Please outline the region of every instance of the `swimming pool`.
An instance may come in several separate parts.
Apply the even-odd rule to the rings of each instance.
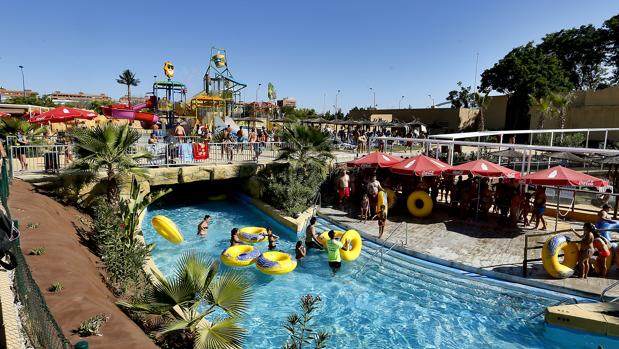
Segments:
[[[320,295],[323,301],[316,317],[319,327],[333,334],[327,343],[328,348],[550,348],[590,348],[601,344],[601,337],[573,335],[569,341],[562,335],[549,335],[541,316],[530,321],[531,316],[541,311],[546,306],[557,302],[557,296],[531,288],[507,287],[503,283],[486,279],[477,275],[441,267],[397,253],[386,257],[383,264],[373,262],[355,277],[356,272],[378,246],[365,242],[363,254],[356,262],[344,264],[336,277],[332,277],[327,265],[325,254],[312,250],[291,274],[277,276],[264,275],[253,266],[243,268],[254,280],[253,302],[243,324],[249,331],[244,348],[279,348],[287,338],[283,325],[288,314],[297,310],[300,296],[307,294]],[[262,213],[252,206],[237,200],[193,204],[160,201],[149,207],[142,227],[146,241],[157,243],[152,253],[155,263],[164,274],[170,275],[181,251],[192,249],[202,251],[216,259],[228,245],[230,231],[233,227],[254,226],[272,226],[275,234],[281,236],[277,250],[293,253],[296,234]],[[185,242],[180,245],[173,245],[159,236],[150,225],[151,218],[159,213],[175,221],[184,234]],[[196,236],[196,227],[205,214],[211,214],[212,220],[207,238]],[[325,221],[319,220],[324,229],[331,225]],[[257,246],[266,251],[266,242]]]

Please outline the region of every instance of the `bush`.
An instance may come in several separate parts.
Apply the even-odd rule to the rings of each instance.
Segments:
[[[63,283],[57,282],[54,283],[47,289],[51,292],[57,293],[61,292],[64,288],[62,284]]]
[[[586,135],[583,133],[572,133],[564,134],[561,140],[561,133],[555,133],[553,137],[553,146],[574,147],[579,147],[583,145],[586,140]],[[539,145],[543,145],[550,146],[550,140],[551,136],[548,132],[544,134],[538,134],[535,138],[534,144]]]
[[[43,247],[34,247],[36,248],[32,248],[29,253],[31,255],[39,256],[44,254],[45,252],[45,248]]]
[[[94,335],[99,336],[103,335],[100,332],[101,327],[109,320],[109,317],[103,314],[98,314],[93,317],[81,322],[76,332],[82,337],[92,336]]]
[[[286,164],[286,165],[266,167],[261,173],[259,177],[263,187],[261,199],[288,215],[292,215],[302,212],[312,205],[316,195],[324,178],[320,171],[305,167],[296,169]]]
[[[315,324],[313,317],[316,310],[321,299],[319,296],[313,296],[309,294],[302,297],[300,302],[302,314],[292,313],[288,315],[286,323],[284,326],[289,334],[289,338],[283,346],[283,349],[297,349],[301,348],[306,344],[311,344],[313,340],[315,349],[321,349],[326,348],[326,342],[330,335],[327,331],[318,331],[314,328]]]

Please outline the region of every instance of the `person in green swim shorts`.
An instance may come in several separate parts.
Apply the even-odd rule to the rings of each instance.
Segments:
[[[344,248],[346,250],[348,249],[344,245],[344,243],[340,241],[335,239],[335,233],[333,229],[328,232],[329,239],[326,243],[326,248],[328,255],[328,262],[329,266],[332,270],[332,276],[335,276],[336,272],[340,269],[341,265],[340,249]]]

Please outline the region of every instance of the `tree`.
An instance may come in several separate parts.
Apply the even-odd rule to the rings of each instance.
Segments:
[[[7,100],[7,103],[12,104],[18,104],[31,105],[49,107],[54,107],[56,106],[49,96],[45,95],[41,97],[35,94],[32,94],[27,96],[18,96],[12,97]]]
[[[606,69],[604,63],[607,53],[607,37],[603,29],[599,29],[591,25],[584,25],[578,28],[565,29],[555,33],[547,34],[542,40],[538,47],[547,54],[556,56],[560,61],[574,87],[579,90],[593,90],[607,86]]]
[[[289,338],[283,346],[283,349],[302,349],[305,344],[310,344],[313,339],[314,345],[314,349],[321,349],[326,347],[326,342],[329,336],[327,332],[321,331],[317,332],[312,328],[316,325],[313,321],[313,314],[316,309],[318,304],[321,300],[319,296],[306,295],[301,298],[302,315],[295,313],[290,314],[287,319],[286,329],[289,333]]]
[[[105,169],[107,176],[107,198],[110,203],[118,199],[118,188],[117,177],[122,174],[129,172],[140,175],[144,172],[137,168],[137,160],[151,157],[149,152],[141,150],[135,150],[134,146],[140,137],[140,135],[136,130],[132,129],[126,124],[120,126],[112,124],[105,124],[105,125],[87,129],[77,129],[72,132],[72,135],[75,139],[74,150],[77,155],[77,159],[73,165],[75,169],[82,170],[96,175],[100,170]]]
[[[608,48],[607,64],[613,68],[613,72],[611,81],[615,84],[619,84],[619,15],[616,15],[604,22],[603,29],[607,44]]]
[[[485,90],[490,89],[509,95],[507,104],[506,129],[528,129],[530,121],[529,112],[530,94],[536,98],[546,96],[553,92],[562,92],[569,91],[573,86],[567,76],[565,71],[560,62],[554,55],[547,55],[540,49],[536,47],[531,42],[526,45],[515,48],[491,68],[484,71],[482,75],[481,88]]]
[[[126,69],[123,73],[119,75],[118,79],[116,81],[120,84],[127,85],[128,106],[131,107],[131,86],[137,86],[140,82],[140,80],[135,77],[135,74],[128,69]]]
[[[567,122],[567,112],[573,101],[575,96],[571,91],[566,93],[555,93],[551,94],[552,104],[554,108],[556,114],[559,119],[560,123],[560,128],[564,129]],[[563,132],[561,135],[561,143],[563,140]]]
[[[295,124],[284,126],[281,133],[281,137],[282,141],[287,143],[287,146],[281,150],[278,160],[283,160],[287,161],[295,168],[303,168],[310,166],[315,169],[320,169],[321,173],[326,174],[327,168],[326,161],[333,159],[331,140],[328,135],[313,127],[310,127],[295,123]]]
[[[251,285],[243,275],[233,271],[218,273],[220,264],[211,260],[204,254],[188,251],[181,256],[171,277],[166,277],[154,271],[152,281],[153,288],[146,291],[142,298],[134,302],[118,302],[120,307],[140,313],[161,316],[167,320],[161,333],[169,344],[184,348],[207,349],[217,348],[226,349],[234,349],[241,348],[246,332],[237,322],[246,313],[251,297]]]
[[[31,137],[43,134],[46,130],[45,126],[31,124],[27,121],[23,119],[17,118],[10,117],[6,118],[0,118],[0,136],[5,139],[9,136],[15,136],[20,129],[25,136]]]
[[[460,90],[454,90],[450,91],[446,100],[451,102],[451,108],[469,108],[474,100],[474,97],[471,91],[471,86],[464,87],[462,82],[458,80],[457,84]]]
[[[485,125],[485,113],[487,109],[490,104],[492,97],[488,95],[490,92],[486,92],[480,91],[472,94],[472,98],[476,107],[479,109],[479,117],[478,115],[479,123],[479,131],[485,131],[486,126]]]
[[[542,97],[536,98],[531,95],[530,97],[531,105],[537,108],[539,115],[537,129],[543,129],[546,119],[552,116],[553,111],[554,111],[552,103],[552,99],[549,97]]]

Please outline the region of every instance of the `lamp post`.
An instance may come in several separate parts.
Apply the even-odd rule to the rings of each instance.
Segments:
[[[375,110],[376,108],[376,94],[375,89],[374,91],[372,87],[369,88],[369,89],[373,94],[373,103],[372,105]]]
[[[432,103],[432,108],[436,107],[435,106],[435,103],[433,98],[431,94],[428,94],[428,97],[431,99]]]
[[[401,109],[401,103],[405,96],[401,96],[401,97],[398,103],[398,109]]]
[[[335,116],[335,120],[337,120],[338,104],[338,97],[340,93],[340,91],[338,88],[336,95],[334,108],[335,108],[334,114]]]
[[[21,65],[17,66],[20,68],[22,77],[22,85],[23,93],[23,97],[26,97],[25,81],[23,69],[25,67]]]
[[[256,94],[254,116],[257,117],[258,103],[258,93],[261,86],[261,83],[259,83],[256,90]]]

